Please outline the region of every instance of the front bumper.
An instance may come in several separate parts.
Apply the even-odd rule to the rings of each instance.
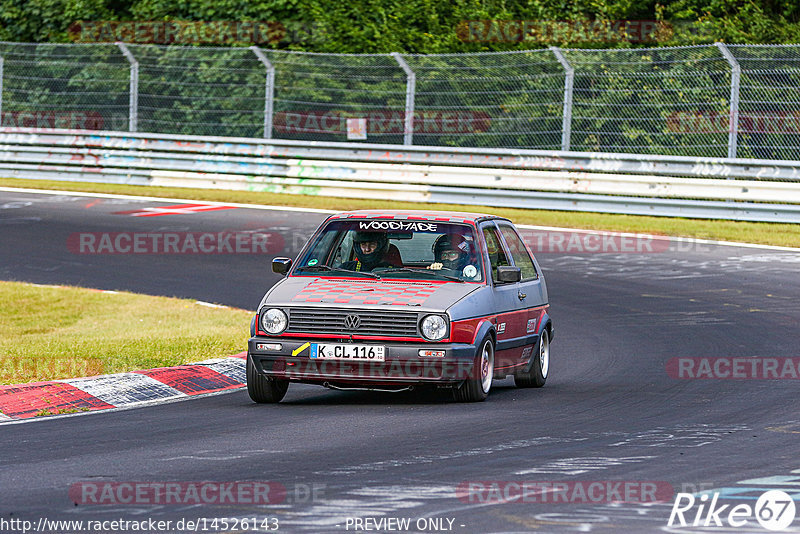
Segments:
[[[379,386],[384,385],[401,386],[426,384],[447,387],[459,385],[478,370],[473,369],[476,351],[476,345],[460,343],[410,343],[371,341],[355,341],[360,344],[385,346],[385,362],[315,359],[310,357],[310,347],[302,348],[308,343],[342,343],[337,341],[257,336],[248,341],[248,353],[257,371],[266,376],[300,382],[349,386]],[[444,357],[426,357],[418,355],[420,350],[445,351]],[[280,344],[279,350],[266,350],[263,345]]]

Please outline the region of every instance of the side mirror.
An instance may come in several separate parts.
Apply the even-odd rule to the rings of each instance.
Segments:
[[[272,271],[278,274],[285,275],[290,269],[292,265],[292,259],[285,257],[277,257],[272,260]]]
[[[497,273],[498,281],[502,283],[513,283],[521,281],[521,270],[519,267],[511,266],[497,266]]]

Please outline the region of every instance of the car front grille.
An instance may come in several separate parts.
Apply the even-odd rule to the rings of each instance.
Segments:
[[[286,332],[293,333],[355,335],[362,335],[396,337],[419,337],[417,326],[418,314],[414,312],[333,310],[329,309],[311,309],[291,308],[289,312],[289,324]],[[348,328],[346,321],[349,316],[357,316],[360,323],[356,329]]]

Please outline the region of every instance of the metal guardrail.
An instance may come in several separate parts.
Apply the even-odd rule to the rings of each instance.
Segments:
[[[302,142],[298,141],[64,130],[37,130],[0,128],[0,175],[24,178],[247,190],[355,198],[394,199],[424,202],[523,208],[800,223],[800,162],[763,160],[504,149],[489,149]]]

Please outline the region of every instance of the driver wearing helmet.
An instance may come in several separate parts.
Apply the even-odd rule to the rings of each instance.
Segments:
[[[443,268],[461,272],[464,267],[470,263],[472,244],[459,234],[443,234],[437,238],[433,246],[435,262],[428,267],[428,269],[439,270]]]
[[[359,231],[355,233],[353,240],[356,259],[348,262],[344,262],[341,267],[345,269],[357,271],[370,271],[378,267],[392,267],[392,264],[384,260],[389,247],[387,234],[382,232],[365,232]]]

